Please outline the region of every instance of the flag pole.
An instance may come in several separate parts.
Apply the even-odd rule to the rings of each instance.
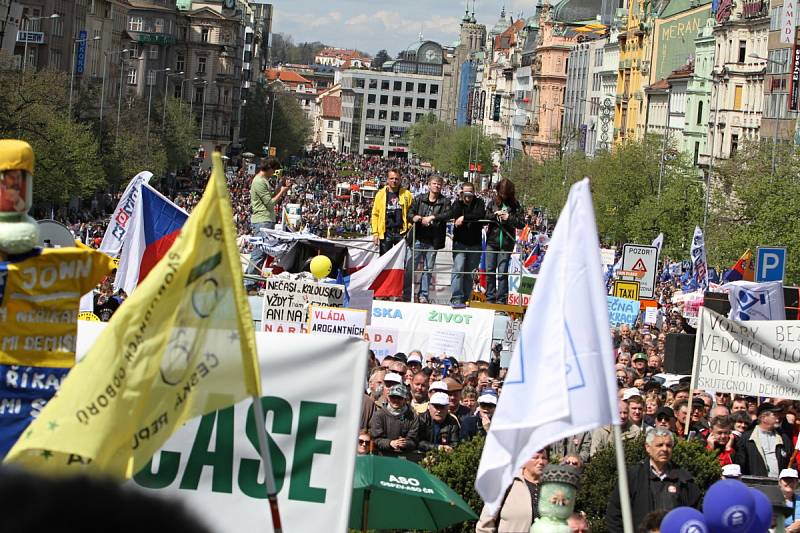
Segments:
[[[634,533],[629,490],[628,483],[626,462],[625,461],[621,429],[620,425],[612,424],[614,439],[614,445],[618,476],[618,486],[624,533]]]
[[[274,533],[282,533],[282,527],[279,510],[273,470],[267,443],[267,434],[265,424],[265,417],[261,400],[256,394],[252,397],[261,458],[264,468],[265,482],[270,509]]]
[[[697,386],[697,379],[699,371],[700,355],[702,344],[703,323],[704,315],[707,311],[704,306],[700,306],[698,316],[698,322],[696,331],[692,370],[690,381],[689,402],[688,410],[683,429],[684,436],[688,441],[689,435],[689,430],[691,414],[691,408],[694,397],[694,391]]]

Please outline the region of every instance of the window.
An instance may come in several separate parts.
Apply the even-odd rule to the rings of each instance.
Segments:
[[[377,79],[369,79],[369,89],[377,89]]]
[[[388,95],[381,95],[380,98],[380,104],[383,105],[388,105]]]
[[[201,42],[206,43],[210,42],[209,41],[210,28],[204,26],[201,30]]]
[[[427,85],[424,83],[419,83],[417,86],[417,92],[420,93],[425,93],[427,90]]]
[[[735,156],[738,150],[738,142],[739,138],[738,134],[732,134],[731,137],[731,147],[730,154],[732,157]]]
[[[63,11],[58,13],[62,16],[52,20],[52,31],[54,36],[62,37],[64,34]]]
[[[782,49],[769,50],[768,57],[769,61],[767,62],[766,69],[767,74],[781,74],[788,73],[790,69],[789,68],[790,48],[782,48]]]
[[[367,102],[368,104],[372,104],[376,103],[376,95],[374,94],[368,94],[367,98]]]
[[[780,27],[782,15],[782,6],[771,8],[770,13],[770,20],[769,31],[776,31],[780,30]]]
[[[424,117],[424,114],[422,113],[417,113],[416,116],[415,121],[417,122],[421,121]]]
[[[387,111],[385,110],[379,110],[378,115],[378,119],[381,120],[386,120],[387,118]]]
[[[329,128],[333,128],[334,126],[334,121],[332,120],[328,120],[327,123],[327,127]]]
[[[701,125],[702,124],[703,116],[703,102],[702,100],[698,102],[696,123],[697,125]]]
[[[428,108],[431,109],[436,109],[437,107],[437,101],[433,99],[430,99],[428,102]]]
[[[61,51],[59,50],[50,49],[49,58],[49,66],[58,70],[61,66]]]
[[[739,41],[738,58],[738,63],[742,63],[746,62],[746,45],[747,45],[746,41],[742,40]]]
[[[743,85],[736,85],[734,92],[734,97],[733,110],[742,110],[742,103]]]
[[[150,86],[155,84],[156,76],[157,74],[155,70],[149,70],[147,74],[147,85]]]
[[[405,98],[404,101],[404,107],[412,107],[413,105],[413,98]]]
[[[197,86],[199,87],[195,87],[195,95],[194,102],[197,103],[202,103],[204,97],[205,87],[203,86]]]
[[[408,112],[404,112],[403,115],[403,122],[411,122],[412,118],[412,113]]]
[[[164,33],[164,19],[162,18],[156,18],[154,21],[154,32],[157,33]]]
[[[174,88],[173,97],[176,99],[182,99],[182,82],[181,84],[180,82],[175,84]]]
[[[381,90],[385,90],[388,91],[390,86],[390,82],[387,80],[382,80],[381,83]]]
[[[135,68],[129,68],[127,75],[127,80],[129,85],[136,85],[137,83],[137,69]]]
[[[392,101],[392,106],[400,106],[401,100],[400,96],[393,96]]]
[[[197,72],[199,74],[205,74],[206,72],[206,68],[207,58],[205,57],[198,57]]]
[[[156,45],[151,45],[149,48],[149,58],[152,59],[158,59],[159,55],[159,47]]]
[[[393,84],[393,90],[396,91],[401,91],[402,89],[402,82],[398,81],[394,81]]]
[[[226,88],[223,92],[223,105],[225,105],[229,104],[230,96],[230,90]]]
[[[423,98],[417,98],[416,101],[416,107],[419,108],[424,108],[425,106],[425,99]]]
[[[332,133],[328,133],[326,138],[326,142],[331,143],[333,139],[333,135]]]
[[[363,78],[354,78],[355,85],[353,85],[357,88],[361,88],[363,89],[365,85],[364,80]]]
[[[406,82],[405,87],[406,92],[413,92],[414,88],[414,86],[413,82]]]
[[[371,119],[375,117],[375,110],[373,109],[367,109],[366,114],[366,118],[370,118]]]
[[[693,157],[694,165],[696,166],[698,165],[699,155],[700,143],[696,141],[694,144],[694,153]]]
[[[398,121],[400,120],[399,115],[399,111],[392,111],[391,114],[391,121]]]
[[[143,29],[143,20],[141,16],[130,16],[128,22],[128,30],[130,31],[141,32]]]
[[[185,68],[185,58],[182,54],[178,54],[176,57],[176,61],[175,68],[176,72],[184,72]]]

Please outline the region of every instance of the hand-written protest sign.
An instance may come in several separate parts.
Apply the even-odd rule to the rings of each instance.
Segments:
[[[706,308],[701,306],[694,361],[694,372],[698,388],[744,395],[777,397],[800,400],[800,324],[794,321],[755,321],[739,322],[730,320]]]
[[[608,296],[608,303],[609,321],[612,326],[617,326],[622,324],[626,324],[633,326],[640,312],[640,302],[638,301]]]
[[[331,307],[342,307],[345,289],[342,285],[319,283],[302,280],[294,280],[277,277],[267,279],[263,302],[261,322],[263,331],[266,331],[269,322],[291,322],[307,324],[308,320],[308,306],[313,305],[321,305]]]
[[[658,307],[646,307],[645,312],[644,323],[650,325],[656,325],[658,318]]]
[[[398,329],[390,327],[370,325],[366,327],[366,337],[370,344],[370,348],[373,352],[378,360],[381,361],[387,356],[397,353],[397,349]]]
[[[446,330],[433,331],[428,340],[426,355],[442,358],[451,356],[460,359],[463,354],[465,334],[463,331]]]
[[[364,336],[367,317],[367,311],[358,309],[339,308],[311,305],[308,314],[308,332],[360,337]]]

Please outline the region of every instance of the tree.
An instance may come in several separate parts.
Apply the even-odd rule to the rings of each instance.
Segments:
[[[312,126],[293,94],[286,91],[278,81],[268,85],[261,84],[257,85],[243,110],[244,122],[245,150],[258,154],[262,153],[263,147],[268,146],[270,141],[270,128],[272,132],[271,139],[272,146],[276,147],[277,156],[282,159],[301,153],[308,141],[312,132]]]
[[[273,64],[291,63],[308,64],[313,64],[315,56],[327,45],[317,41],[295,44],[291,36],[283,33],[276,33],[272,35],[271,60]]]
[[[167,160],[166,169],[171,172],[176,172],[190,165],[197,145],[198,129],[194,118],[190,116],[180,100],[171,97],[167,99],[165,120],[160,129],[160,140],[165,149]]]
[[[380,49],[371,62],[371,68],[375,70],[381,70],[384,63],[392,59],[388,53],[385,49]]]
[[[486,173],[492,168],[492,152],[496,149],[499,138],[486,136],[478,126],[467,126],[454,128],[439,120],[433,114],[429,114],[412,126],[406,134],[413,152],[421,159],[429,162],[440,172],[456,175],[461,175],[469,169],[469,163],[480,164]]]

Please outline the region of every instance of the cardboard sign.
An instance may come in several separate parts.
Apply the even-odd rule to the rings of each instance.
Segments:
[[[344,285],[320,283],[303,280],[295,280],[277,277],[267,279],[265,292],[263,298],[263,305],[261,317],[261,330],[266,331],[267,323],[290,322],[308,324],[308,306],[313,305],[321,305],[329,307],[341,307],[344,299]]]
[[[638,318],[640,310],[640,305],[638,300],[633,300],[608,296],[608,309],[610,326],[615,327],[624,324],[633,326]]]
[[[393,355],[398,352],[397,347],[398,332],[397,328],[369,325],[366,328],[366,332],[365,336],[369,343],[370,348],[374,353],[377,359],[381,362],[387,355]]]
[[[651,325],[656,325],[658,317],[658,308],[654,307],[646,307],[645,310],[644,323]]]
[[[612,248],[600,248],[601,258],[601,264],[604,266],[611,266],[615,264],[615,255],[616,251]]]
[[[640,292],[640,282],[636,281],[627,281],[617,280],[613,282],[613,296],[631,300],[639,300]]]
[[[463,355],[465,333],[462,331],[454,331],[440,330],[432,333],[428,340],[428,344],[425,351],[425,356],[432,356],[440,358],[453,357],[457,359],[461,359]]]
[[[269,333],[280,333],[303,334],[308,333],[307,324],[296,322],[270,321],[262,323],[262,331]]]
[[[308,314],[308,329],[309,333],[319,333],[331,335],[343,335],[348,336],[363,337],[365,332],[367,314],[366,310],[330,307],[311,305]]]
[[[650,245],[625,244],[623,248],[623,254],[621,270],[635,272],[640,282],[639,296],[645,298],[654,298],[657,275],[658,247]]]

